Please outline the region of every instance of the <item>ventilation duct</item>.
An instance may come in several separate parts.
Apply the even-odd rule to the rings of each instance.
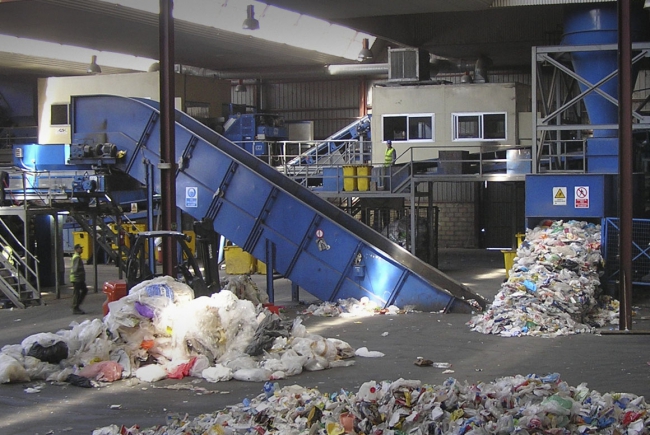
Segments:
[[[418,81],[425,81],[430,79],[430,71],[429,67],[430,61],[428,52],[423,50],[411,48],[403,48],[393,49],[389,48],[388,53],[388,67],[389,65],[388,78],[389,81],[409,82]]]

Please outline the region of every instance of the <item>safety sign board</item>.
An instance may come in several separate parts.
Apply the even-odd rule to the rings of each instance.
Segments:
[[[198,191],[197,187],[186,187],[185,200],[185,207],[190,208],[194,208],[198,207]]]
[[[553,187],[553,205],[567,205],[567,187]]]
[[[589,208],[589,186],[575,186],[575,208]]]

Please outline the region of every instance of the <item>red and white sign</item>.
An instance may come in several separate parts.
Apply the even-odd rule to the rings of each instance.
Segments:
[[[324,234],[324,233],[321,229],[317,229],[316,232],[316,237],[320,239],[321,238],[323,238]]]
[[[575,208],[589,208],[589,186],[575,186]]]

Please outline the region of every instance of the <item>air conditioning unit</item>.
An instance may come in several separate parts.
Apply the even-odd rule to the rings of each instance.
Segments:
[[[389,47],[388,54],[389,74],[388,81],[411,82],[430,80],[429,59],[429,54],[427,51],[413,48],[404,48],[390,49]]]

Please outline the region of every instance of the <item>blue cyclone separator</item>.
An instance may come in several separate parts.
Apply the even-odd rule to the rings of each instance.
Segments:
[[[602,3],[567,6],[565,12],[564,34],[562,41],[562,45],[581,45],[618,44],[618,30],[617,7],[616,2]],[[590,51],[572,53],[572,63],[575,71],[592,84],[597,83],[618,68],[618,51]],[[584,98],[591,124],[618,124],[618,109],[616,105],[596,93],[592,92]],[[634,11],[631,15],[632,40],[636,42],[647,39],[648,19],[647,15],[638,2],[633,4]],[[599,86],[601,90],[618,100],[618,75]],[[618,137],[617,130],[603,129],[594,129],[594,137]],[[635,81],[638,68],[634,68],[632,80]],[[580,87],[583,92],[588,88],[580,82]]]
[[[382,306],[394,304],[400,307],[412,305],[419,310],[469,313],[476,309],[474,301],[484,307],[485,300],[460,283],[420,260],[359,221],[327,202],[257,158],[184,113],[177,111],[175,130],[176,161],[179,165],[176,176],[177,206],[196,219],[211,218],[215,230],[257,258],[267,259],[267,252],[273,253],[274,263],[267,265],[320,299],[326,301],[365,296]],[[127,153],[116,168],[144,183],[146,171],[143,161],[160,162],[160,115],[157,101],[112,96],[82,96],[73,98],[71,106],[73,142],[77,144],[112,143]],[[154,190],[161,193],[160,172],[154,168]]]

